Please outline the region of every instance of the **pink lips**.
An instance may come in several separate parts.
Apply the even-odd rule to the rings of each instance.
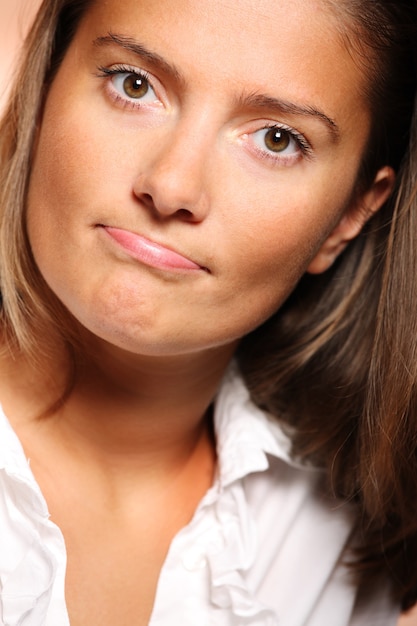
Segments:
[[[155,268],[171,270],[200,270],[204,268],[189,259],[174,251],[161,245],[149,240],[142,236],[126,230],[108,226],[104,226],[104,230],[123,248],[135,258],[147,265]]]

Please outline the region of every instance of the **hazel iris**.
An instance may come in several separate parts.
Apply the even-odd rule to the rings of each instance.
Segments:
[[[143,77],[134,74],[130,74],[123,80],[123,88],[126,94],[127,95],[132,98],[140,98],[144,97],[147,93],[149,89],[149,84],[147,80]]]
[[[274,152],[281,152],[287,149],[290,143],[291,139],[289,132],[284,129],[276,128],[271,128],[265,135],[264,139],[266,147],[270,150]]]

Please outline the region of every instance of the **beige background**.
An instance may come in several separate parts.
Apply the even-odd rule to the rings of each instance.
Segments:
[[[18,51],[25,33],[36,10],[40,3],[40,0],[0,0],[0,108],[4,105]]]

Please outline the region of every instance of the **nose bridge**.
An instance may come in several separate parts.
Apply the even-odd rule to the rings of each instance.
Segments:
[[[143,172],[142,177],[141,192],[151,197],[157,211],[166,214],[181,210],[185,210],[192,213],[195,217],[200,217],[201,212],[207,207],[209,194],[207,170],[210,157],[215,147],[216,133],[212,130],[213,125],[209,120],[209,113],[200,109],[183,115],[171,126],[162,130],[155,145],[148,148],[154,153],[152,158],[148,162],[147,171]]]

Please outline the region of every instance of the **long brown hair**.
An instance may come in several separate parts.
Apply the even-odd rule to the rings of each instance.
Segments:
[[[367,78],[367,93],[374,125],[361,168],[358,189],[367,187],[380,166],[390,164],[397,172],[397,186],[391,198],[329,271],[320,276],[305,276],[279,312],[242,341],[237,357],[255,402],[295,428],[294,452],[327,468],[330,485],[338,496],[359,502],[362,512],[363,549],[358,564],[369,572],[378,572],[382,566],[390,571],[406,607],[417,597],[417,359],[417,244],[417,118],[414,106],[416,86],[417,0],[322,0],[335,15],[342,40]],[[93,0],[44,0],[25,47],[20,71],[0,128],[0,287],[3,303],[0,315],[4,332],[15,346],[35,358],[43,340],[52,326],[68,344],[75,341],[65,310],[46,287],[31,256],[25,228],[25,204],[34,141],[47,89],[84,12]]]
[[[239,353],[240,364],[253,398],[262,407],[291,425],[295,453],[327,469],[330,487],[337,496],[359,503],[362,516],[359,530],[363,545],[356,565],[367,580],[387,568],[392,577],[396,594],[407,608],[417,599],[417,214],[417,113],[416,109],[417,5],[416,1],[358,0],[329,2],[349,27],[342,35],[361,71],[367,71],[370,76],[368,96],[373,114],[372,136],[361,170],[360,186],[366,186],[382,164],[389,164],[396,170],[397,182],[392,197],[329,271],[319,276],[305,276],[279,312],[265,324],[243,340]]]

